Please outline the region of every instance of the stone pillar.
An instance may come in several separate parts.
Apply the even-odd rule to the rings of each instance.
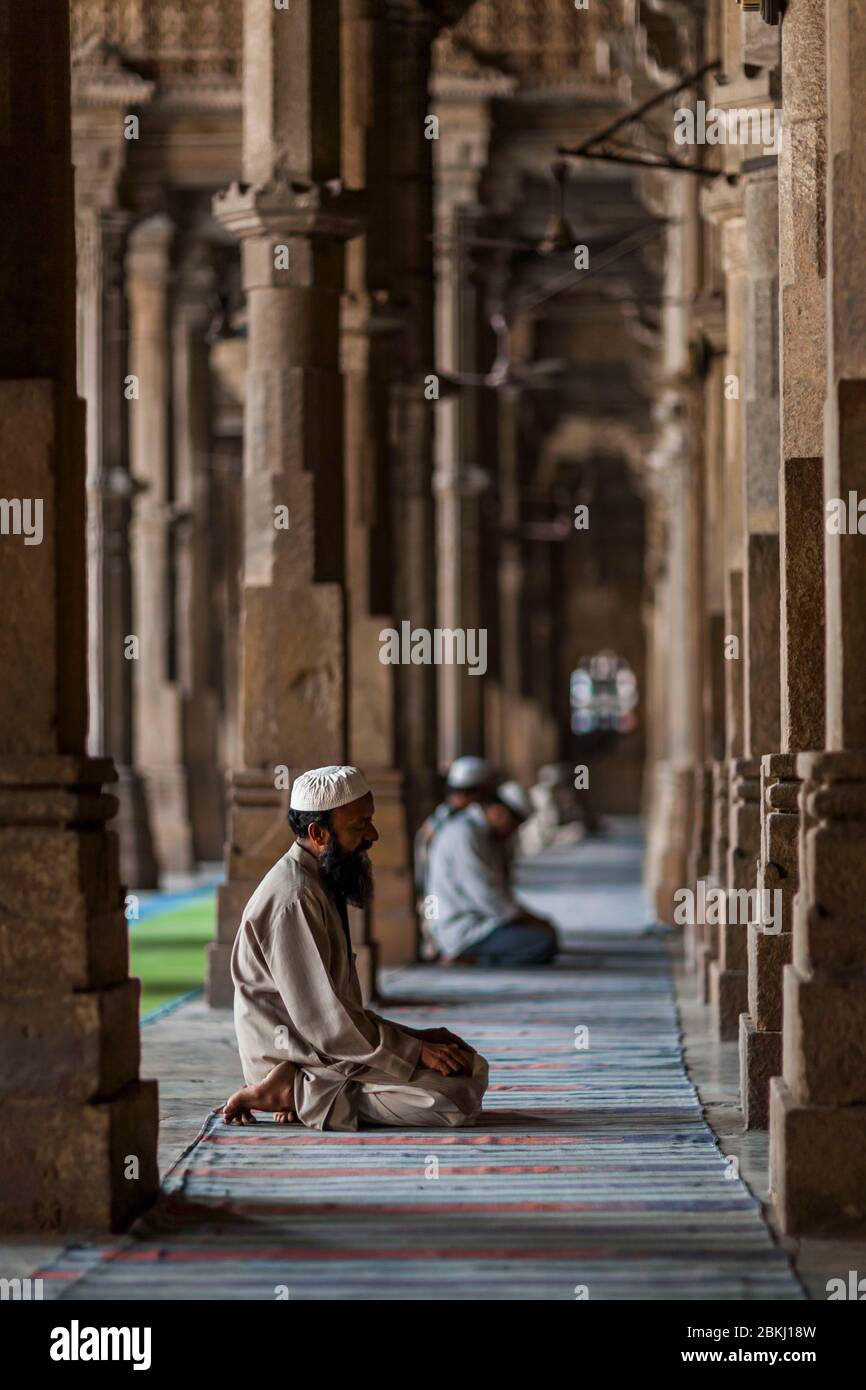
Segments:
[[[738,187],[726,188],[720,179],[705,200],[722,213],[727,285],[729,354],[741,360],[730,368],[740,382],[739,400],[727,399],[732,438],[725,498],[731,503],[727,567],[732,599],[742,594],[742,630],[730,626],[735,610],[726,610],[726,635],[739,638],[740,658],[728,661],[727,718],[730,745],[738,745],[730,758],[727,889],[755,892],[760,841],[760,755],[778,749],[778,638],[770,631],[774,602],[778,613],[778,578],[773,586],[772,573],[778,574],[778,410],[776,304],[778,285],[776,175],[772,148],[742,132],[719,149],[723,169],[738,177]],[[711,82],[708,98],[715,109],[773,112],[778,105],[778,28],[734,7],[719,6],[714,30],[723,71]],[[720,1038],[731,1041],[739,1036],[739,1015],[747,1009],[747,940],[745,927],[730,923],[720,929],[719,959],[710,972],[714,1025]],[[769,746],[762,746],[764,718],[773,732]]]
[[[714,888],[725,888],[727,880],[727,864],[729,808],[728,802],[729,782],[726,749],[726,682],[730,663],[725,660],[726,565],[728,557],[728,521],[726,469],[726,437],[733,408],[726,398],[725,381],[728,368],[727,314],[723,313],[708,331],[717,356],[713,358],[706,383],[705,416],[707,435],[705,501],[708,534],[706,579],[707,593],[707,621],[705,657],[708,736],[706,776],[709,800],[709,844],[707,854],[707,881]],[[705,923],[696,954],[698,995],[702,1003],[710,1003],[710,969],[719,952],[719,924]],[[710,234],[721,240],[716,228]]]
[[[470,243],[478,212],[478,183],[487,158],[490,134],[489,97],[450,91],[447,81],[436,93],[440,127],[434,149],[436,202],[436,368],[447,373],[478,370],[479,290],[471,270]],[[435,411],[437,589],[439,626],[449,629],[480,626],[480,469],[475,455],[479,392],[473,388],[444,391]],[[483,748],[483,681],[452,665],[439,670],[439,763],[442,768],[459,755],[478,752]]]
[[[720,551],[715,586],[715,601],[720,619],[710,630],[710,641],[718,644],[707,656],[711,670],[721,665],[724,714],[723,746],[715,749],[712,770],[712,824],[710,850],[710,877],[713,887],[727,889],[730,830],[730,761],[743,755],[743,662],[730,657],[730,638],[742,641],[743,495],[743,404],[741,384],[743,377],[743,330],[746,296],[745,224],[742,189],[719,179],[701,191],[701,214],[714,228],[722,277],[725,321],[719,344],[725,349],[718,384],[721,418],[719,426],[721,456],[717,463],[715,547]],[[720,956],[726,945],[720,925],[707,924],[705,972],[699,975],[699,987],[706,1002],[712,1003],[721,971]]]
[[[212,521],[211,416],[209,350],[206,336],[212,313],[210,301],[216,277],[205,246],[194,242],[179,268],[172,307],[173,431],[176,604],[178,632],[177,678],[180,690],[182,750],[194,860],[219,860],[224,842],[223,773],[219,765],[219,699],[211,678],[213,637],[212,574],[210,542]]]
[[[155,888],[157,872],[143,783],[133,764],[132,666],[125,656],[125,638],[133,631],[129,534],[132,492],[127,445],[127,403],[124,397],[126,346],[126,315],[123,261],[129,216],[116,202],[128,143],[123,138],[123,116],[149,101],[153,84],[126,70],[104,44],[90,43],[74,55],[72,81],[73,110],[72,145],[76,187],[78,314],[78,388],[86,403],[88,603],[88,751],[94,756],[109,754],[116,764],[119,809],[115,824],[123,882],[134,888]]]
[[[243,182],[215,199],[215,215],[240,238],[249,325],[244,454],[244,558],[241,651],[241,765],[231,775],[226,883],[219,894],[218,940],[209,947],[207,996],[212,1006],[231,1003],[230,954],[243,906],[259,879],[289,847],[287,782],[303,769],[344,760],[347,752],[346,638],[344,605],[343,393],[339,349],[340,304],[344,278],[344,241],[358,229],[347,213],[347,196],[340,191],[340,0],[294,0],[288,11],[247,0],[244,10],[244,103]]]
[[[720,294],[714,294],[699,312],[698,324],[710,355],[704,387],[703,415],[704,435],[702,506],[703,554],[703,671],[701,716],[703,731],[704,762],[698,771],[696,790],[696,820],[689,876],[692,886],[702,880],[714,887],[721,887],[725,877],[714,861],[714,851],[718,846],[716,819],[719,769],[723,770],[722,786],[727,787],[727,767],[723,761],[725,730],[724,691],[724,566],[725,562],[724,435],[724,371],[725,327]],[[705,922],[696,925],[694,959],[698,997],[704,1003],[709,1002],[709,966],[718,956],[718,924]],[[725,855],[727,848],[727,829],[724,834]],[[714,229],[707,229],[707,236],[715,236]],[[726,796],[723,815],[727,818]]]
[[[738,638],[738,655],[727,661],[728,754],[729,758],[727,889],[733,891],[755,891],[760,843],[760,754],[778,748],[778,509],[776,495],[778,468],[778,390],[777,331],[778,224],[776,170],[766,167],[745,179],[744,217],[731,217],[722,228],[727,252],[728,294],[733,299],[728,316],[728,358],[741,400],[728,399],[730,433],[726,494],[732,516],[728,529],[728,594],[725,636]],[[719,926],[719,959],[710,966],[710,1001],[717,1038],[729,1042],[740,1036],[740,1016],[748,1005],[748,958],[745,923],[727,922]]]
[[[243,425],[247,348],[245,336],[228,336],[219,339],[210,346],[210,383],[212,450],[212,487],[211,496],[213,523],[212,539],[215,587],[214,597],[215,621],[219,638],[218,679],[220,706],[218,765],[225,769],[239,766],[239,645],[242,555]]]
[[[436,625],[436,586],[433,475],[433,429],[435,404],[425,398],[425,377],[434,369],[433,196],[432,140],[425,138],[425,122],[430,110],[429,81],[432,44],[437,22],[430,9],[416,0],[390,0],[389,10],[389,140],[392,303],[404,326],[396,341],[398,348],[397,370],[391,389],[392,489],[392,521],[395,544],[394,572],[395,620],[430,629]],[[396,667],[396,702],[397,762],[404,774],[409,828],[412,833],[438,798],[436,671],[432,666],[409,665]]]
[[[770,1186],[786,1233],[861,1227],[866,1215],[866,929],[862,880],[866,851],[866,689],[862,677],[862,655],[866,638],[866,543],[859,532],[826,535],[826,751],[799,753],[796,769],[804,784],[800,792],[799,887],[794,908],[792,962],[785,967],[783,993],[783,1076],[770,1082]],[[859,127],[866,91],[866,11],[852,0],[826,4],[827,106],[827,388],[824,441],[824,501],[866,496],[866,339],[862,327],[862,246],[866,231],[866,156]],[[820,62],[820,35],[803,18],[802,62],[815,70]]]
[[[381,631],[394,627],[392,582],[395,546],[390,508],[389,383],[395,360],[395,338],[403,322],[391,305],[389,245],[394,232],[388,213],[388,8],[376,0],[343,0],[343,175],[348,188],[365,190],[363,233],[347,245],[346,288],[342,306],[342,358],[345,387],[346,552],[347,611],[349,630],[349,760],[364,767],[373,790],[380,841],[375,854],[376,891],[371,914],[356,914],[358,968],[368,988],[372,991],[379,957],[386,964],[406,963],[416,957],[416,927],[410,839],[407,822],[402,771],[395,764],[395,670],[379,661]]]
[[[757,887],[781,895],[780,931],[765,932],[754,926],[748,929],[749,1012],[741,1018],[741,1087],[746,1128],[767,1128],[770,1078],[782,1071],[783,969],[791,959],[792,913],[799,882],[798,851],[799,834],[797,752],[821,747],[824,739],[824,542],[822,410],[825,387],[825,89],[823,8],[798,0],[786,13],[782,34],[784,138],[779,162],[780,264],[781,471],[779,478],[781,578],[781,752],[763,757],[761,780],[761,849]]]
[[[695,179],[674,179],[657,211],[670,219],[665,264],[662,354],[658,397],[654,413],[657,423],[656,444],[649,458],[650,467],[657,472],[665,505],[665,583],[662,597],[666,610],[663,642],[653,655],[658,676],[667,667],[660,711],[663,730],[659,750],[661,756],[654,769],[653,818],[656,828],[648,856],[648,872],[659,919],[673,922],[677,891],[687,888],[694,809],[695,772],[702,759],[699,701],[702,657],[700,647],[699,596],[695,591],[700,466],[697,451],[698,430],[688,428],[697,411],[697,395],[688,386],[691,376],[689,308],[697,288],[698,234]]]
[[[522,767],[525,754],[525,729],[521,715],[521,696],[524,676],[522,631],[524,615],[524,589],[525,575],[522,547],[519,537],[521,522],[520,460],[521,456],[520,425],[521,393],[516,387],[506,386],[497,391],[496,399],[498,407],[499,523],[501,530],[498,576],[499,603],[500,699],[501,705],[500,740],[495,759],[498,766],[510,776],[525,777]]]
[[[134,378],[130,400],[130,457],[134,483],[142,487],[133,514],[133,631],[138,640],[138,656],[133,660],[135,751],[137,764],[144,776],[158,864],[162,871],[187,871],[193,866],[193,851],[183,753],[181,693],[178,668],[175,513],[171,485],[172,454],[170,428],[172,400],[170,312],[171,249],[176,229],[166,215],[158,214],[140,223],[130,235],[126,262],[129,309],[129,374]]]
[[[132,632],[132,587],[130,543],[133,486],[128,467],[124,389],[125,329],[123,259],[128,216],[118,210],[80,209],[78,220],[80,391],[87,405],[88,506],[87,510],[88,598],[89,751],[94,755],[107,753],[116,761],[119,810],[116,824],[123,881],[132,888],[154,888],[158,875],[144,785],[133,759],[132,663],[125,658],[126,639]]]
[[[528,598],[528,630],[526,636],[526,670],[528,710],[532,717],[531,737],[528,741],[529,765],[526,769],[526,777],[533,780],[539,766],[557,760],[564,728],[569,726],[558,717],[561,704],[557,687],[558,667],[556,660],[561,638],[556,616],[556,581],[554,553],[557,543],[538,538],[527,544]]]
[[[74,196],[70,146],[70,69],[68,9],[45,0],[0,0],[4,104],[0,124],[0,169],[5,187],[14,190],[14,211],[0,225],[0,452],[4,469],[4,523],[0,537],[0,662],[0,879],[4,887],[0,907],[0,1092],[4,1122],[0,1131],[0,1223],[6,1230],[97,1231],[121,1227],[156,1194],[157,1086],[138,1079],[138,982],[128,979],[128,937],[118,872],[116,839],[106,827],[118,803],[101,788],[115,777],[110,759],[91,760],[85,753],[87,711],[84,409],[76,397]]]

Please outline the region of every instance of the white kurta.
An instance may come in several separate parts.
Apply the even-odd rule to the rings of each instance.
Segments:
[[[235,1025],[245,1082],[259,1083],[277,1062],[289,1060],[298,1066],[294,1096],[299,1120],[318,1129],[356,1129],[359,1115],[387,1123],[418,1123],[415,1112],[429,1115],[420,1123],[467,1124],[478,1114],[487,1080],[486,1065],[480,1057],[471,1077],[443,1077],[418,1067],[422,1040],[364,1007],[353,954],[339,910],[320,879],[316,857],[296,843],[263,879],[245,908],[232,953]],[[414,1102],[391,1116],[377,1114],[376,1097],[407,1098]]]

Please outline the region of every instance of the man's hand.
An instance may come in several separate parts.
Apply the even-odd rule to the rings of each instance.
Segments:
[[[470,1075],[472,1070],[472,1056],[464,1043],[445,1041],[422,1041],[419,1065],[423,1068],[433,1070],[445,1076],[454,1075]]]
[[[463,1038],[444,1028],[436,1028],[417,1030],[416,1035],[423,1040],[434,1042],[444,1042],[456,1044],[469,1055],[474,1055],[474,1050]]]
[[[413,1034],[425,1042],[453,1044],[461,1053],[465,1064],[464,1074],[471,1074],[476,1053],[474,1048],[458,1035],[456,1035],[445,1027],[415,1030]]]

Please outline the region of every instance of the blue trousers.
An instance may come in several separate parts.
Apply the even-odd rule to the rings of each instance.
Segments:
[[[549,964],[557,954],[558,944],[556,933],[552,928],[524,923],[506,923],[497,927],[479,942],[475,943],[465,954],[476,959],[479,965],[490,967],[514,967]]]

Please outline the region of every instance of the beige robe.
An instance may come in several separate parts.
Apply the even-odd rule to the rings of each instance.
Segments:
[[[296,843],[262,880],[245,908],[232,953],[235,1027],[245,1082],[257,1083],[281,1060],[296,1063],[295,1100],[299,1120],[318,1129],[357,1129],[359,1117],[386,1124],[471,1125],[479,1111],[487,1080],[486,1062],[476,1055],[472,1077],[445,1077],[418,1067],[422,1040],[364,1007],[354,959],[340,913],[321,881],[315,856]]]

